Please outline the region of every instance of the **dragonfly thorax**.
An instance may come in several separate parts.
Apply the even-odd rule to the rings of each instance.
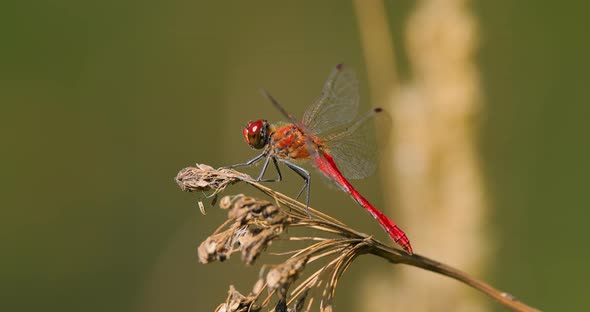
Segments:
[[[247,144],[251,147],[255,149],[260,149],[266,146],[268,142],[269,136],[269,124],[267,120],[261,120],[253,121],[248,122],[247,126],[243,130],[243,136]]]
[[[288,124],[272,129],[268,144],[271,146],[272,154],[280,158],[295,159],[306,159],[310,157],[308,147],[312,144],[319,148],[319,140],[313,137],[306,136],[298,127],[293,124]]]

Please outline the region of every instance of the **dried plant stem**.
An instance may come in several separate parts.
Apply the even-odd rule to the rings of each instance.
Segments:
[[[242,295],[232,288],[226,302],[218,311],[258,311],[262,307],[268,305],[272,296],[278,296],[280,305],[294,304],[298,312],[303,309],[303,304],[312,288],[323,288],[320,310],[325,311],[332,311],[332,302],[339,279],[346,270],[357,257],[364,254],[373,254],[396,264],[404,264],[443,275],[459,281],[485,294],[515,311],[540,311],[517,300],[514,296],[498,290],[466,273],[439,262],[417,254],[409,255],[403,251],[379,242],[369,235],[355,230],[330,216],[309,207],[314,218],[308,217],[305,205],[291,198],[254,181],[248,176],[229,169],[221,169],[217,170],[205,165],[182,169],[175,179],[184,191],[198,191],[213,190],[213,194],[219,193],[227,186],[241,181],[246,182],[275,200],[277,205],[264,201],[242,195],[223,197],[219,206],[228,210],[229,220],[199,247],[199,260],[204,263],[216,260],[223,261],[236,251],[236,245],[242,252],[242,258],[246,264],[250,264],[269,246],[271,241],[283,234],[283,229],[291,226],[315,228],[327,233],[337,234],[341,238],[301,237],[291,237],[290,240],[311,241],[312,245],[286,253],[291,256],[283,263],[272,267],[265,280],[261,279],[250,295],[246,296]],[[288,288],[296,282],[306,265],[317,260],[329,258],[333,258],[298,285],[288,294]],[[268,295],[263,299],[261,307],[255,304],[264,289],[268,290]],[[313,297],[308,300],[307,311],[311,309]],[[278,205],[284,205],[288,209],[281,209]]]
[[[377,255],[390,261],[396,263],[409,265],[437,273],[452,278],[470,286],[496,300],[502,304],[516,311],[540,311],[537,309],[529,306],[518,300],[510,294],[499,290],[486,283],[472,277],[466,273],[444,264],[426,257],[415,254],[412,257],[386,246],[383,250],[380,245],[378,248],[372,247],[370,253]]]

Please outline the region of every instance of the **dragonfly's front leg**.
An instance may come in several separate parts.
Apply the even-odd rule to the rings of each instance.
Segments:
[[[263,167],[256,181],[261,182],[279,182],[282,180],[282,176],[281,172],[277,163],[276,157],[269,155],[266,159],[263,165]],[[262,179],[267,170],[270,159],[272,159],[273,162],[278,174],[278,178],[274,179]]]
[[[268,153],[269,152],[265,151],[264,152],[260,154],[246,162],[232,165],[223,167],[221,168],[228,168],[226,169],[233,168],[247,166],[254,164],[259,161],[264,157],[268,155]]]
[[[282,159],[280,161],[282,162],[299,175],[304,179],[305,183],[304,185],[296,197],[297,200],[305,189],[306,191],[306,212],[307,214],[311,219],[311,215],[309,211],[310,195],[311,174],[305,169],[286,160]]]
[[[261,171],[259,175],[254,181],[261,182],[278,182],[282,180],[282,176],[275,157],[273,157],[267,150],[246,162],[223,167],[221,168],[232,168],[248,166],[252,165],[258,162],[263,158],[266,157],[266,158]],[[278,174],[278,178],[274,179],[263,179],[264,174],[265,174],[268,167],[269,162],[272,157],[273,162]]]

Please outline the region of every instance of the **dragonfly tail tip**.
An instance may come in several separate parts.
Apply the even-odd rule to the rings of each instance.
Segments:
[[[401,246],[405,252],[409,255],[413,255],[413,250],[409,242],[406,244],[401,245]]]

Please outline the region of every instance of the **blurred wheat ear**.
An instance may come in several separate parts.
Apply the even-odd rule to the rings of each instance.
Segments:
[[[176,177],[176,181],[183,191],[213,191],[209,196],[216,196],[231,184],[242,182],[250,184],[270,197],[273,202],[258,199],[241,194],[223,197],[219,204],[220,208],[228,210],[228,219],[198,247],[198,256],[201,263],[227,260],[234,252],[240,252],[242,260],[246,265],[251,265],[277,239],[308,242],[307,246],[281,253],[289,257],[283,262],[276,265],[264,265],[269,268],[265,276],[255,282],[253,288],[247,295],[243,295],[230,285],[227,300],[218,306],[216,311],[259,311],[266,307],[278,311],[311,311],[315,300],[319,300],[320,311],[333,311],[332,304],[339,279],[357,257],[364,254],[369,254],[383,258],[394,264],[405,264],[441,274],[457,280],[478,290],[515,311],[539,311],[517,300],[514,296],[496,289],[458,270],[428,258],[415,254],[410,256],[403,251],[386,245],[346,225],[332,217],[309,207],[313,218],[309,218],[304,204],[260,184],[247,175],[231,169],[215,169],[206,165],[198,164],[194,167],[188,167],[181,170]],[[315,229],[314,233],[326,233],[325,237],[316,236],[304,237],[293,236],[284,229],[296,227]],[[304,279],[300,279],[307,265],[320,259],[322,264],[320,268],[310,274]],[[276,301],[274,305],[269,304],[276,296]]]

